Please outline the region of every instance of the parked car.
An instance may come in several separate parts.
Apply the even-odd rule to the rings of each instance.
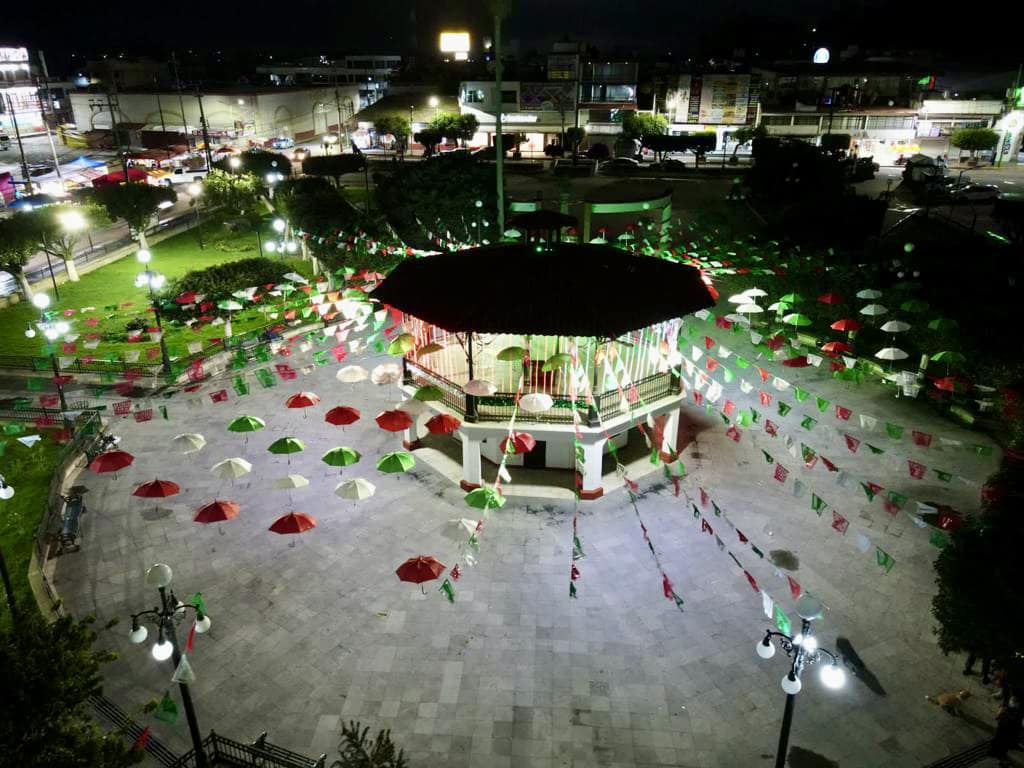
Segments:
[[[623,173],[627,174],[635,171],[642,166],[637,160],[627,157],[619,157],[602,163],[601,170],[605,172],[618,173]]]
[[[1000,196],[1000,191],[997,186],[989,184],[966,184],[952,187],[948,193],[955,201],[990,202],[994,201]]]
[[[45,175],[54,172],[54,167],[52,164],[42,163],[28,165],[28,170],[29,176],[33,178]]]
[[[475,159],[480,160],[494,161],[497,157],[497,151],[495,146],[487,146],[473,151],[469,154]]]
[[[686,170],[687,166],[683,161],[673,158],[669,158],[660,163],[656,163],[651,166],[654,169],[671,172],[680,172]]]
[[[189,184],[195,182],[202,183],[208,174],[208,170],[204,168],[196,169],[191,169],[181,167],[170,170],[170,175],[166,176],[160,181],[167,186],[183,184]]]
[[[271,140],[271,145],[273,149],[289,149],[295,146],[295,143],[293,139],[286,137],[277,137]]]
[[[6,134],[0,133],[0,150],[9,150],[11,145],[10,142],[10,138]]]

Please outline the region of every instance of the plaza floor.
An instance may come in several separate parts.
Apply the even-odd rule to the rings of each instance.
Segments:
[[[59,558],[55,586],[74,613],[122,620],[100,638],[121,655],[106,671],[106,694],[136,717],[143,702],[172,688],[170,663],[154,663],[147,648],[128,644],[128,615],[155,602],[142,580],[145,568],[158,560],[172,565],[178,597],[202,590],[214,625],[195,641],[193,694],[202,728],[246,741],[267,730],[271,741],[309,755],[335,754],[342,720],[390,730],[413,766],[673,766],[718,768],[772,764],[782,712],[785,657],[762,661],[753,652],[767,625],[759,596],[656,468],[639,479],[643,522],[685,605],[681,612],[667,599],[634,512],[621,487],[581,506],[578,599],[569,599],[572,501],[514,497],[486,523],[476,567],[467,567],[459,554],[467,536],[454,520],[473,517],[458,488],[422,461],[408,475],[384,475],[375,469],[376,456],[399,448],[400,436],[377,429],[372,416],[398,399],[397,388],[336,382],[332,365],[267,390],[251,381],[251,394],[214,404],[207,393],[230,385],[229,379],[165,401],[170,419],[136,423],[125,418],[110,425],[136,462],[117,476],[83,474],[88,491],[82,550]],[[829,501],[897,559],[888,575],[773,479],[749,430],[737,444],[725,436],[719,418],[687,405],[684,431],[688,494],[703,486],[738,527],[829,607],[818,629],[825,648],[845,637],[871,673],[836,693],[822,687],[812,669],[798,698],[791,744],[822,767],[918,766],[983,739],[994,710],[987,695],[936,649],[928,610],[934,582],[927,533],[867,502],[859,487],[830,486]],[[873,384],[852,389],[811,368],[787,375],[856,409],[976,441],[970,434]],[[421,588],[397,580],[394,570],[405,558],[422,554],[463,565],[454,605],[444,600],[434,581]],[[775,566],[729,543],[754,577],[795,618],[787,583]],[[887,488],[907,485],[906,468],[861,454],[842,456],[851,471],[869,472]],[[216,497],[236,500],[243,512],[232,522],[203,526],[191,521],[195,508]],[[954,718],[925,702],[925,696],[966,686],[976,690],[964,718]],[[914,494],[971,509],[977,486],[924,484]],[[291,509],[312,513],[319,526],[299,536],[278,536],[267,530],[275,518]],[[156,503],[130,496],[133,486],[156,476],[181,483],[181,495]],[[337,481],[357,475],[377,484],[375,497],[355,504],[332,494]],[[947,450],[942,459],[970,478],[983,479],[996,460]],[[231,483],[214,478],[208,468],[232,455],[252,461],[253,473]],[[319,457],[336,444],[361,450],[363,461],[340,474]],[[361,408],[363,420],[343,429],[323,422],[324,411],[341,403]],[[188,748],[184,718],[173,726],[153,721],[154,732],[174,748]],[[198,454],[180,455],[170,441],[181,432],[201,432],[209,442]],[[287,434],[306,441],[306,450],[288,458],[267,453],[269,442]],[[225,428],[240,413],[264,417],[269,427],[246,437]],[[323,403],[305,411],[287,410],[283,400],[300,389],[318,392]],[[839,456],[842,439],[834,429],[814,434],[816,449]],[[290,492],[274,489],[272,481],[289,473],[303,474],[311,486]],[[371,367],[384,358],[347,359]]]

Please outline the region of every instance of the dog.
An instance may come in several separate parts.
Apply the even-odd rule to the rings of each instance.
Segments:
[[[942,693],[935,696],[925,695],[927,701],[940,707],[949,714],[956,716],[961,714],[963,702],[970,698],[972,694],[969,690],[963,689],[956,693],[950,692]]]

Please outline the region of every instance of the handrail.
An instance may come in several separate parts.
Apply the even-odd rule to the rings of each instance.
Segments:
[[[89,702],[95,712],[112,724],[125,738],[137,743],[145,729],[141,726],[114,702],[100,694],[89,697]],[[167,768],[174,765],[180,758],[154,736],[149,734],[145,745],[145,751],[154,760]]]
[[[980,762],[990,755],[991,740],[986,740],[958,753],[942,758],[937,761],[928,764],[925,768],[967,768]]]
[[[267,742],[265,732],[253,743],[247,744],[233,740],[212,731],[203,741],[203,749],[210,763],[214,765],[236,766],[243,768],[258,766],[262,768],[324,768],[326,761],[326,753],[315,759]],[[194,747],[167,767],[170,768],[193,768],[196,764]]]

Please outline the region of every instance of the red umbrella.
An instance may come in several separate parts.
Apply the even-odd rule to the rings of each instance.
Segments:
[[[196,293],[190,291],[179,294],[174,300],[174,302],[182,305],[195,303],[198,297]]]
[[[403,410],[383,410],[375,419],[378,425],[383,429],[388,431],[397,432],[409,428],[414,422],[413,418]]]
[[[436,579],[446,570],[446,566],[430,555],[410,558],[396,569],[396,573],[401,581],[420,584],[427,581]]]
[[[511,436],[512,445],[515,454],[523,454],[531,452],[536,445],[536,441],[530,433],[520,432],[513,432]],[[500,449],[502,453],[508,453],[508,443],[511,438],[507,437],[500,442]]]
[[[456,418],[447,414],[438,414],[429,419],[426,423],[426,427],[429,432],[433,434],[451,434],[461,426],[461,422]]]
[[[93,471],[98,473],[115,472],[128,466],[134,461],[134,456],[124,451],[116,450],[112,450],[100,454],[94,458],[88,467]]]
[[[339,406],[329,410],[325,417],[325,421],[333,425],[343,426],[351,424],[360,419],[361,415],[359,411],[355,407]]]
[[[947,377],[938,378],[933,381],[933,385],[940,390],[953,393],[956,392],[965,392],[970,388],[971,384],[969,380],[962,377],[952,376],[945,376]]]
[[[859,330],[862,328],[862,324],[855,320],[851,319],[842,319],[830,324],[832,329],[843,332],[850,332]]]
[[[818,297],[817,301],[827,305],[833,305],[842,303],[845,299],[840,295],[832,293],[827,293]]]
[[[839,341],[830,341],[821,346],[822,351],[833,355],[848,352],[852,349],[848,343]]]
[[[141,484],[133,490],[132,495],[145,498],[164,498],[178,494],[181,486],[171,481],[155,479],[153,481]]]
[[[809,366],[810,364],[806,356],[795,356],[797,357],[790,358],[783,361],[782,364],[787,367],[800,368]]]
[[[292,512],[278,518],[269,528],[270,531],[280,534],[297,534],[316,527],[316,520],[310,515],[299,512]]]
[[[238,516],[240,508],[237,503],[229,501],[216,500],[199,508],[193,519],[199,523],[207,523],[220,522],[232,519]]]
[[[300,392],[289,397],[286,401],[287,408],[304,408],[313,406],[319,403],[320,399],[315,393],[309,392]]]

